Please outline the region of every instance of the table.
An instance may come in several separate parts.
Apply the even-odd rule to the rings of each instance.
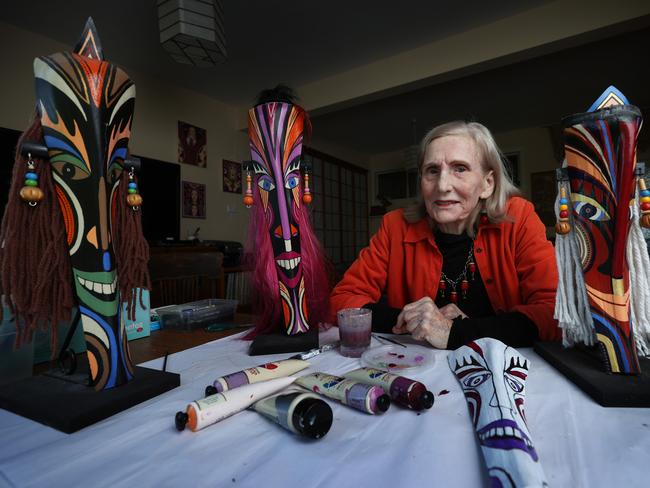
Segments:
[[[428,370],[415,372],[409,376],[424,382],[437,397],[432,409],[421,414],[393,405],[384,415],[372,416],[330,401],[335,419],[329,434],[318,441],[300,439],[252,411],[243,412],[199,432],[174,430],[174,414],[203,394],[203,388],[216,377],[271,360],[284,359],[287,355],[247,357],[247,345],[238,334],[168,356],[168,370],[180,373],[182,386],[69,436],[0,409],[0,486],[113,486],[308,487],[413,487],[426,486],[467,487],[486,486],[487,480],[480,451],[461,390],[446,362],[447,351],[433,351],[435,362]],[[596,404],[530,349],[520,350],[532,363],[527,385],[526,413],[532,437],[551,487],[648,486],[650,475],[650,409],[607,409]],[[358,360],[340,356],[335,350],[313,357],[308,372],[319,371],[339,374],[359,366]],[[336,340],[339,332],[334,328],[321,334],[321,344]],[[141,365],[160,369],[162,358]],[[444,389],[450,393],[438,395]]]

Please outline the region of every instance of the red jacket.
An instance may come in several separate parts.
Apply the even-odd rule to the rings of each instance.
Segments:
[[[558,277],[554,248],[545,235],[545,228],[530,202],[514,196],[507,203],[508,218],[501,223],[480,225],[474,244],[475,261],[495,312],[518,311],[529,317],[538,326],[540,340],[561,340],[561,331],[553,317]],[[396,210],[385,215],[380,228],[334,289],[331,298],[332,311],[378,302],[382,293],[386,294],[389,307],[400,308],[426,296],[435,299],[442,270],[442,257],[426,218],[410,225],[403,217],[403,210]]]

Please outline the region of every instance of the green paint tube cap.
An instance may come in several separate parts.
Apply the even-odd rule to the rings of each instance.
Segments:
[[[385,412],[389,409],[391,402],[390,397],[386,394],[382,394],[384,395],[379,396],[376,401],[376,407],[379,412]]]
[[[292,417],[292,422],[295,429],[303,436],[314,439],[318,439],[326,435],[332,425],[333,415],[331,407],[324,401],[320,399],[310,397],[302,400],[295,406]]]
[[[434,394],[430,391],[427,390],[422,393],[419,398],[419,405],[420,409],[429,409],[433,406],[434,402]]]

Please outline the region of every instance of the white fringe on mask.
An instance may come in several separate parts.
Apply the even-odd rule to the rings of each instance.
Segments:
[[[648,275],[650,271],[650,261],[647,248],[639,222],[639,197],[637,188],[636,197],[630,207],[631,222],[626,249],[626,254],[630,275],[630,324],[638,352],[642,356],[650,356],[650,279]]]
[[[569,209],[570,219],[572,230],[566,235],[556,234],[555,249],[559,276],[554,317],[559,322],[559,326],[563,331],[563,347],[570,347],[578,343],[583,343],[589,346],[593,345],[596,340],[592,316],[590,311],[581,263],[575,236],[573,220]],[[570,192],[568,182],[559,181],[558,190],[555,206],[556,219],[559,219],[559,211],[560,189],[561,185],[565,185],[567,197],[570,206]]]

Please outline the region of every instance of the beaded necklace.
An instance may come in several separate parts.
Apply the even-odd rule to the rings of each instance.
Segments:
[[[450,299],[452,303],[458,303],[458,295],[457,290],[459,283],[463,301],[467,299],[469,287],[469,282],[467,278],[469,272],[471,281],[474,281],[476,266],[474,259],[473,246],[471,246],[465,264],[461,272],[455,280],[450,279],[444,272],[442,272],[439,284],[439,294],[440,298],[445,298],[445,291],[449,284],[450,290]]]

